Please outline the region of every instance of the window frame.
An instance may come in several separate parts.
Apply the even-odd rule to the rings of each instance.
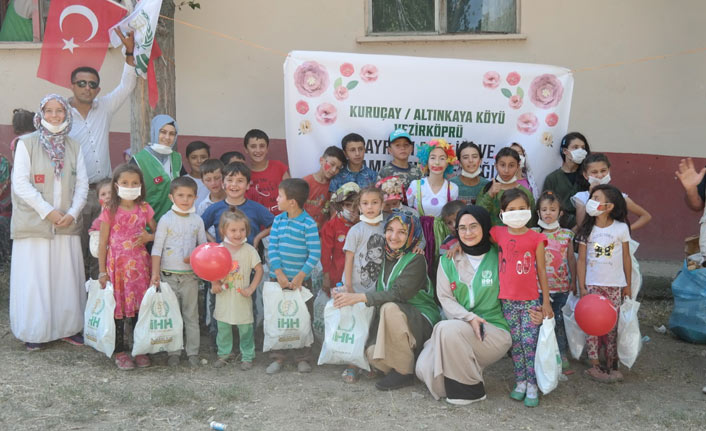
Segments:
[[[34,7],[32,14],[33,41],[0,41],[0,49],[34,49],[41,48],[44,35],[44,21],[42,18],[42,13],[43,3],[39,0],[32,0]]]

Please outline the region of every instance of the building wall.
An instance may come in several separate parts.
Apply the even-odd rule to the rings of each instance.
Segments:
[[[286,53],[292,50],[313,50],[540,63],[563,66],[576,70],[570,129],[586,133],[594,151],[609,152],[614,165],[614,182],[655,216],[651,225],[634,236],[643,243],[640,257],[679,258],[683,237],[697,231],[697,214],[688,213],[673,173],[681,156],[706,157],[703,139],[706,134],[706,87],[703,81],[706,59],[704,50],[688,53],[684,51],[706,47],[706,2],[686,0],[677,3],[664,0],[642,0],[575,2],[556,0],[524,0],[520,2],[522,40],[485,40],[444,42],[360,43],[356,40],[364,35],[366,0],[264,0],[256,2],[202,1],[200,11],[187,8],[177,12],[177,18],[203,29],[176,23],[177,117],[183,135],[204,137],[221,149],[228,145],[240,145],[240,139],[250,127],[262,128],[274,138],[272,156],[285,161],[282,68]],[[68,91],[36,78],[40,49],[7,49],[7,45],[0,45],[0,73],[3,79],[0,101],[0,150],[5,151],[12,107],[35,109],[40,99],[50,91],[68,95]],[[129,114],[128,102],[113,119],[111,140],[116,155],[128,146]],[[101,72],[103,92],[111,90],[119,80],[123,58],[117,50],[110,50]],[[672,55],[647,61],[633,61],[662,55]]]

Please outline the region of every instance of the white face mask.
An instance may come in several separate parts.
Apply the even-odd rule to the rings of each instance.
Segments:
[[[175,204],[173,204],[171,208],[174,212],[190,214],[195,212],[196,211],[195,206],[192,205],[189,209],[185,210],[183,210],[180,208]]]
[[[519,155],[520,159],[519,165],[519,169],[523,169],[525,167],[526,159],[524,155]]]
[[[516,210],[514,211],[506,211],[501,213],[501,219],[503,223],[510,227],[515,228],[520,228],[525,226],[530,221],[531,217],[531,210]]]
[[[538,221],[538,225],[542,228],[546,230],[554,230],[559,228],[561,226],[560,225],[557,219],[553,222],[549,224],[540,219]]]
[[[353,222],[353,218],[354,219],[352,211],[349,210],[344,208],[341,213],[344,219],[350,222]]]
[[[242,240],[239,244],[231,241],[226,237],[224,237],[223,240],[224,243],[234,246],[238,246],[246,243],[247,241],[247,237]]]
[[[64,121],[64,122],[58,125],[54,125],[50,123],[43,119],[41,121],[42,126],[50,132],[50,133],[55,134],[62,132],[68,125],[68,121]]]
[[[589,199],[585,206],[586,212],[589,215],[594,217],[599,215],[605,212],[605,210],[600,210],[599,207],[601,203],[592,199]]]
[[[141,187],[137,187],[133,188],[118,186],[118,196],[122,199],[132,201],[136,199],[141,196],[141,191],[142,191]]]
[[[379,223],[383,221],[383,215],[381,212],[379,215],[373,218],[369,218],[362,214],[360,214],[359,218],[361,219],[359,220],[369,224],[375,224]]]
[[[480,166],[479,166],[477,170],[471,173],[469,173],[466,171],[462,169],[461,172],[461,176],[468,178],[474,178],[478,177],[481,173],[482,170]]]
[[[516,176],[512,176],[514,177],[512,179],[508,181],[504,181],[498,174],[495,179],[498,183],[505,184],[512,184],[516,182]]]
[[[600,179],[595,177],[589,176],[588,181],[591,187],[592,186],[608,184],[609,184],[611,180],[610,174],[607,174],[607,175]]]
[[[569,152],[572,160],[574,163],[578,164],[582,163],[585,158],[587,155],[587,151],[583,149],[579,148],[573,150]]]
[[[152,143],[150,147],[152,150],[160,154],[167,155],[171,154],[173,151],[171,147],[157,143]]]

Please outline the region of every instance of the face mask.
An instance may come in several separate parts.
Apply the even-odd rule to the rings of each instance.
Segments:
[[[41,125],[52,134],[56,134],[62,132],[68,125],[68,121],[64,121],[64,122],[58,125],[54,125],[50,123],[43,119],[41,121]]]
[[[579,148],[574,150],[570,151],[571,159],[572,159],[574,163],[578,164],[582,163],[585,158],[587,154],[587,151],[583,149]]]
[[[247,237],[242,240],[239,244],[231,241],[226,237],[224,237],[223,240],[224,243],[234,246],[238,246],[246,243],[247,241]]]
[[[157,143],[153,143],[150,147],[152,150],[160,154],[167,155],[171,154],[173,150],[172,149],[171,147]]]
[[[173,204],[171,208],[174,212],[190,214],[195,212],[196,211],[195,206],[192,205],[189,209],[185,210],[183,210],[180,208],[175,204]]]
[[[599,207],[601,203],[592,199],[591,199],[586,203],[585,210],[586,208],[586,213],[591,216],[597,216],[605,212],[605,210],[600,210]]]
[[[515,228],[519,228],[523,227],[530,221],[531,217],[531,210],[517,210],[515,211],[507,211],[501,213],[501,219],[503,223],[510,227]]]
[[[474,178],[478,177],[481,173],[481,167],[479,166],[477,170],[471,173],[466,172],[468,171],[463,170],[462,169],[461,174],[463,177],[470,178]]]
[[[369,218],[362,214],[360,214],[359,218],[361,219],[359,220],[369,224],[375,224],[379,223],[383,221],[383,215],[381,212],[379,215],[373,218]]]
[[[118,186],[118,196],[122,199],[132,201],[136,199],[141,196],[141,187],[137,187],[133,188]]]
[[[542,219],[538,220],[538,225],[542,228],[546,230],[554,230],[559,228],[561,226],[560,225],[557,219],[553,222],[549,224],[545,223]]]
[[[353,222],[354,216],[352,212],[352,211],[349,210],[344,208],[342,211],[342,215],[344,219],[350,222]]]
[[[516,178],[514,175],[512,179],[508,181],[504,181],[498,174],[495,179],[498,183],[505,184],[512,184],[516,182]]]
[[[519,155],[520,159],[519,166],[520,169],[523,169],[525,166],[526,159],[524,155]]]
[[[600,179],[595,177],[589,176],[588,181],[590,185],[591,186],[602,185],[610,183],[611,179],[610,174],[607,174],[607,175]]]

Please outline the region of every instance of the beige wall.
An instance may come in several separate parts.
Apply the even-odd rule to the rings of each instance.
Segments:
[[[201,2],[202,9],[194,11],[187,8],[177,12],[177,18],[234,37],[240,37],[274,50],[270,51],[176,23],[177,111],[181,130],[184,134],[208,136],[241,136],[251,127],[263,128],[274,138],[284,138],[282,68],[285,53],[292,50],[316,50],[543,63],[578,69],[706,47],[706,2],[695,0],[675,2],[664,0],[597,0],[588,2],[575,0],[525,0],[521,2],[521,29],[527,40],[391,43],[357,43],[356,38],[364,35],[366,0],[266,0],[256,1],[207,0]],[[703,81],[706,68],[706,50],[694,54],[576,73],[573,99],[571,128],[585,132],[594,148],[605,151],[673,155],[706,156],[706,147],[702,142],[706,132],[706,86]],[[0,97],[0,124],[9,124],[9,111],[16,106],[32,107],[49,91],[69,92],[35,78],[40,50],[8,50],[0,48],[0,71],[3,81]],[[113,49],[101,72],[104,90],[108,90],[118,82],[120,70],[120,54]],[[129,131],[128,108],[123,107],[113,123],[113,131]]]

